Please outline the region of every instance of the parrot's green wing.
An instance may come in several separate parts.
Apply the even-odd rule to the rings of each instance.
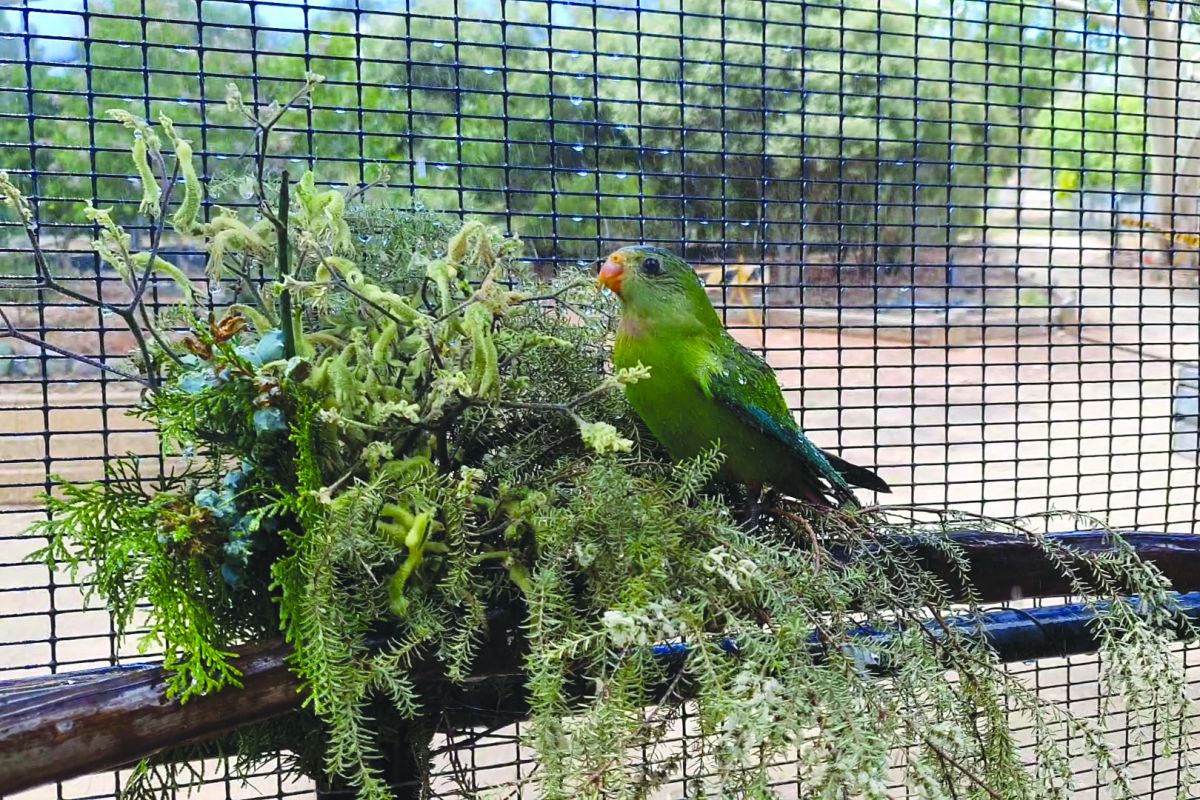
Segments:
[[[702,387],[707,395],[730,411],[749,427],[783,445],[793,458],[793,468],[787,476],[781,476],[779,487],[792,492],[804,499],[819,502],[830,493],[840,502],[858,505],[847,481],[878,491],[889,491],[887,485],[870,471],[856,466],[823,451],[808,439],[795,423],[773,370],[763,360],[730,338],[720,352],[715,354],[701,380]]]

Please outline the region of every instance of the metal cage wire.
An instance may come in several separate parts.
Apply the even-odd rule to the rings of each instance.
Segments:
[[[0,162],[34,199],[40,232],[62,275],[81,291],[99,292],[119,279],[92,254],[81,207],[87,200],[131,221],[140,195],[119,125],[104,115],[117,107],[151,119],[165,111],[193,141],[209,191],[206,209],[247,203],[241,183],[252,135],[224,106],[228,82],[257,104],[288,95],[309,70],[326,76],[312,103],[287,114],[270,169],[319,167],[323,179],[347,186],[391,175],[375,199],[475,215],[523,235],[532,258],[561,269],[577,268],[619,244],[648,241],[679,250],[698,266],[735,335],[773,363],[809,435],[857,462],[876,465],[904,501],[1003,516],[1058,509],[1101,515],[1113,525],[1193,533],[1197,508],[1197,315],[1195,238],[1200,93],[1195,70],[1196,5],[1085,0],[828,0],[646,0],[637,3],[530,0],[356,0],[318,2],[183,0],[19,0],[0,9]],[[11,338],[0,342],[0,679],[141,658],[133,645],[118,643],[102,610],[84,609],[78,585],[23,560],[39,544],[23,534],[53,473],[72,479],[96,478],[106,457],[131,452],[156,458],[153,437],[125,414],[138,400],[133,387]],[[33,281],[22,233],[9,214],[0,224],[0,304],[21,330],[107,361],[130,348],[118,322],[22,286]],[[448,742],[436,787],[452,796],[457,772],[480,787],[527,778],[536,765],[514,725],[476,738],[464,730]],[[1096,656],[1012,667],[1047,696],[1092,715],[1102,686]],[[1172,760],[1120,729],[1116,735],[1145,798],[1174,793],[1178,776]],[[277,797],[312,792],[269,771],[243,787],[217,767],[204,784],[204,796]],[[109,774],[33,792],[29,797],[112,797],[120,778]],[[167,239],[163,255],[199,275],[203,257]],[[1082,772],[1079,797],[1106,797],[1106,788]],[[681,748],[696,729],[686,714],[677,732]],[[153,287],[155,301],[171,299],[166,282]],[[1144,4],[1168,14],[1148,25]],[[1153,236],[1154,224],[1181,235]]]

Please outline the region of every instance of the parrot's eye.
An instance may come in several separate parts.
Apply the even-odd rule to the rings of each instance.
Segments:
[[[654,257],[648,257],[643,260],[641,267],[642,271],[645,275],[652,276],[661,274],[662,268],[659,260]]]

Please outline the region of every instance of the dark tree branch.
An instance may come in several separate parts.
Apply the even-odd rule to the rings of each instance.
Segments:
[[[280,296],[280,327],[282,331],[285,357],[291,360],[296,354],[296,344],[291,291],[286,282],[290,276],[289,219],[290,200],[289,195],[289,173],[285,169],[281,175],[279,198],[278,218],[276,222],[277,238],[277,257],[278,279],[283,286]]]

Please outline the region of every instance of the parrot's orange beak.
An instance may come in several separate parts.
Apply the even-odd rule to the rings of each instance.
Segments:
[[[619,251],[611,255],[604,263],[599,273],[599,283],[620,296],[621,288],[625,273],[625,257]]]

